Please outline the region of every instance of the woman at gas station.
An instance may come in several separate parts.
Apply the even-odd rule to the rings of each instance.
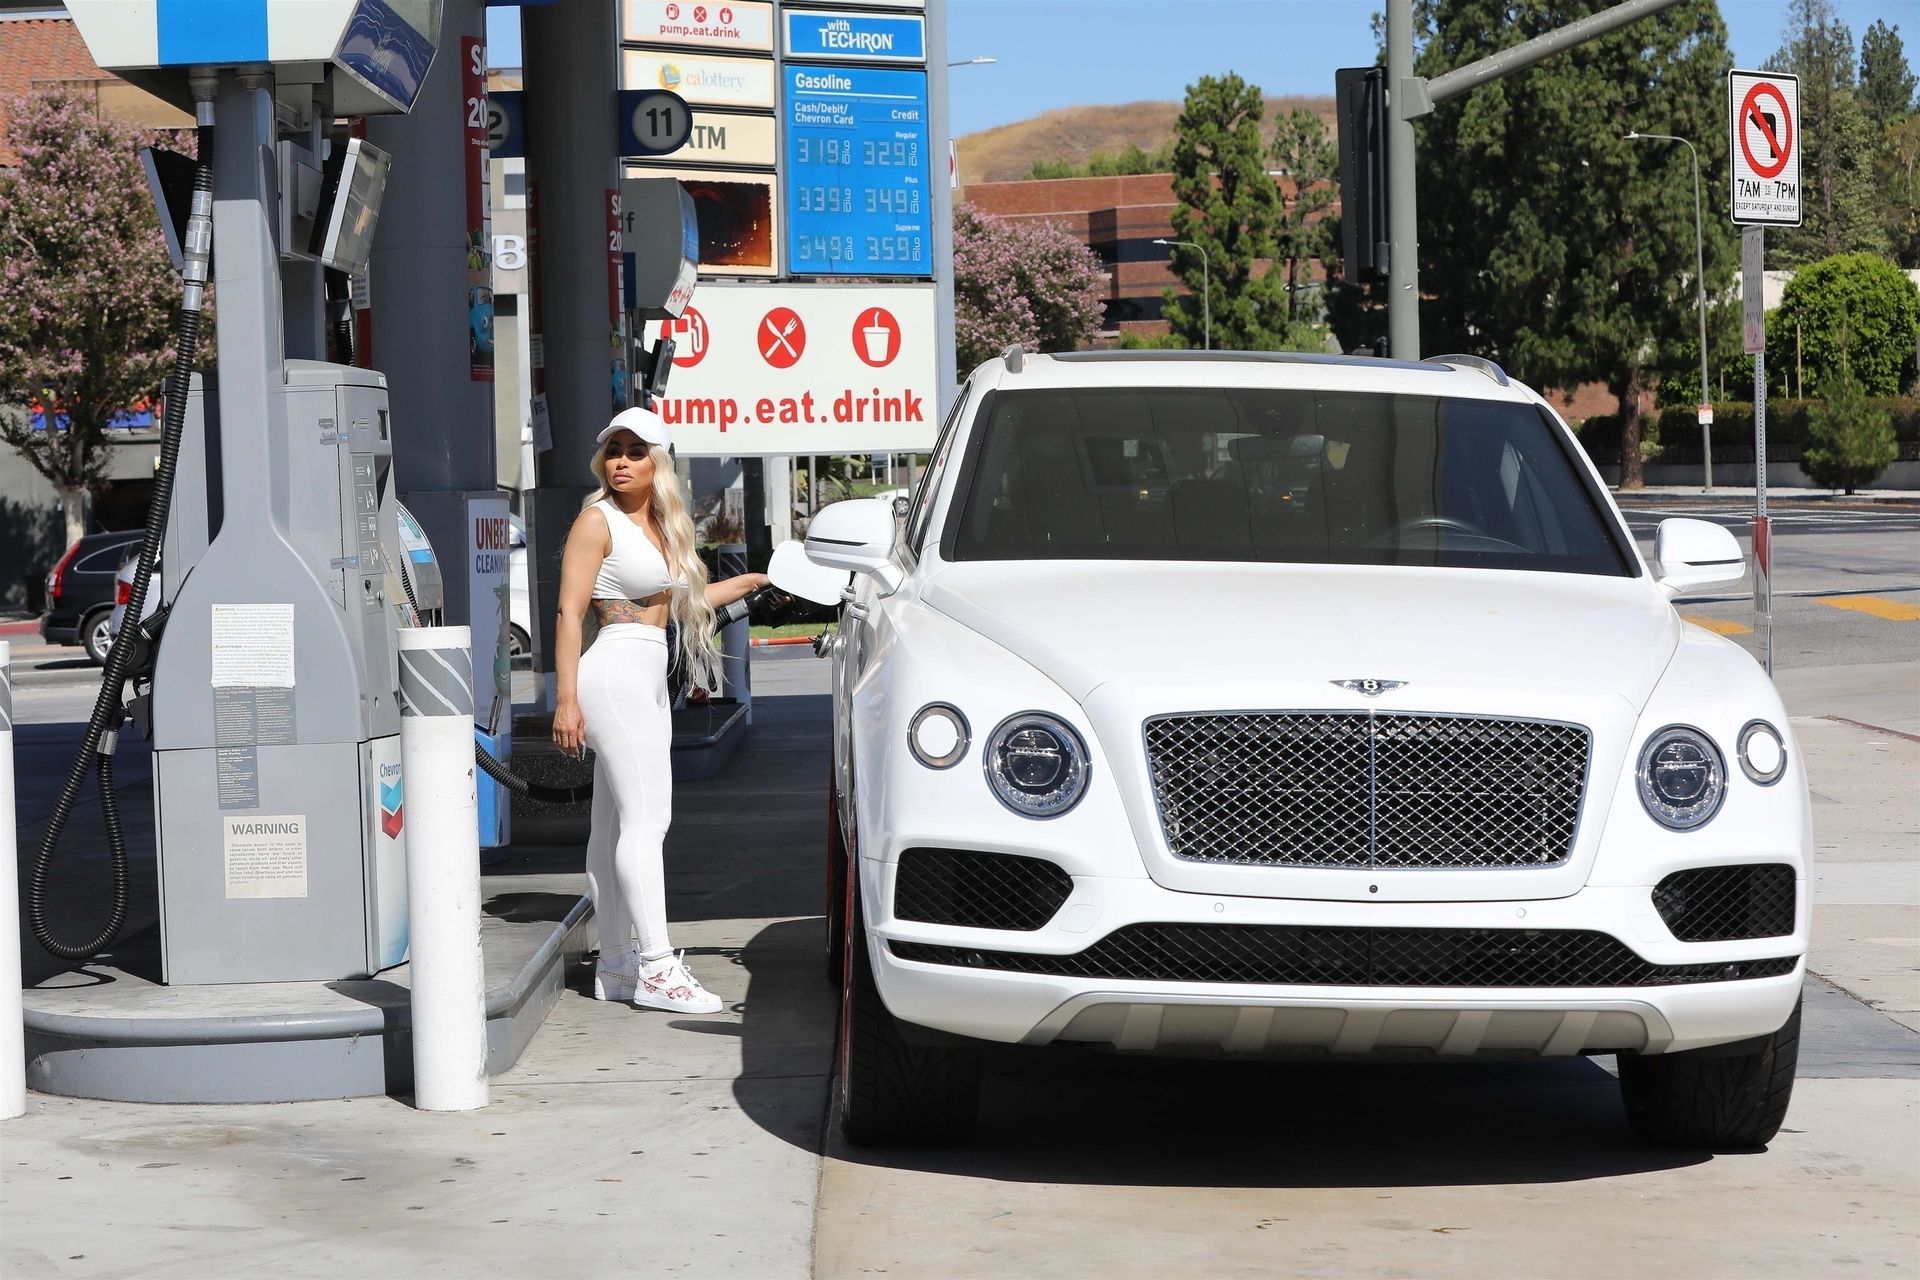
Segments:
[[[571,528],[563,553],[556,636],[557,703],[552,736],[562,751],[578,756],[589,746],[596,755],[587,874],[601,939],[594,986],[595,998],[684,1013],[718,1013],[723,1003],[695,978],[669,943],[664,894],[663,842],[671,817],[669,664],[676,659],[692,684],[717,692],[720,666],[711,641],[716,611],[767,585],[767,575],[752,572],[710,583],[695,547],[695,531],[674,469],[669,432],[659,414],[636,406],[618,413],[599,434],[591,468],[597,487]],[[583,655],[583,630],[589,611],[600,626],[597,637]],[[669,621],[677,629],[676,654],[669,654]]]

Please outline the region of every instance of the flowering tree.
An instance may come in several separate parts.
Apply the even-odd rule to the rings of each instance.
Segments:
[[[962,375],[1016,341],[1026,348],[1049,352],[1075,349],[1094,337],[1101,319],[1105,274],[1098,257],[1069,234],[1051,225],[999,219],[964,203],[954,208],[954,272],[957,363]]]
[[[67,91],[36,93],[14,104],[6,134],[20,161],[19,169],[0,176],[0,402],[43,408],[44,427],[36,430],[25,413],[0,414],[0,436],[47,478],[61,498],[69,543],[85,533],[90,495],[103,481],[107,459],[105,429],[116,413],[156,398],[174,357],[169,321],[179,291],[141,171],[136,149],[145,139],[135,131],[99,115],[92,101]]]

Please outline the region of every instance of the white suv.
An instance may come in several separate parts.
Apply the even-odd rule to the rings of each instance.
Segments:
[[[955,402],[900,535],[888,503],[856,500],[824,508],[807,531],[808,558],[856,574],[834,649],[835,750],[830,820],[831,967],[845,977],[841,1093],[845,1133],[856,1142],[955,1141],[973,1129],[980,1043],[1089,1043],[1123,1051],[1295,1055],[1541,1056],[1617,1053],[1628,1115],[1647,1139],[1708,1147],[1765,1143],[1782,1123],[1793,1079],[1809,914],[1803,875],[1812,840],[1806,781],[1780,699],[1759,666],[1737,646],[1678,618],[1675,594],[1741,579],[1742,552],[1720,526],[1669,519],[1648,566],[1572,434],[1540,397],[1485,362],[1457,356],[1419,363],[1302,355],[1109,352],[1034,357],[1013,350],[977,370]]]

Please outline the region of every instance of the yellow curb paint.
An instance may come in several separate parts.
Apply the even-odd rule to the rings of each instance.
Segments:
[[[1737,622],[1694,615],[1682,615],[1682,620],[1689,623],[1723,636],[1733,636],[1750,634],[1753,627]]]
[[[1818,598],[1818,603],[1835,608],[1863,613],[1889,621],[1920,621],[1920,604],[1868,595],[1842,597]]]

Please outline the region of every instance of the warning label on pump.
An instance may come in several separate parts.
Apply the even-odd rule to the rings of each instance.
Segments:
[[[261,603],[257,604],[216,604],[212,606],[211,645],[211,684],[214,688],[247,686],[294,687],[294,605]]]
[[[308,862],[307,821],[305,815],[272,815],[223,818],[226,897],[230,899],[305,898],[308,892]]]

